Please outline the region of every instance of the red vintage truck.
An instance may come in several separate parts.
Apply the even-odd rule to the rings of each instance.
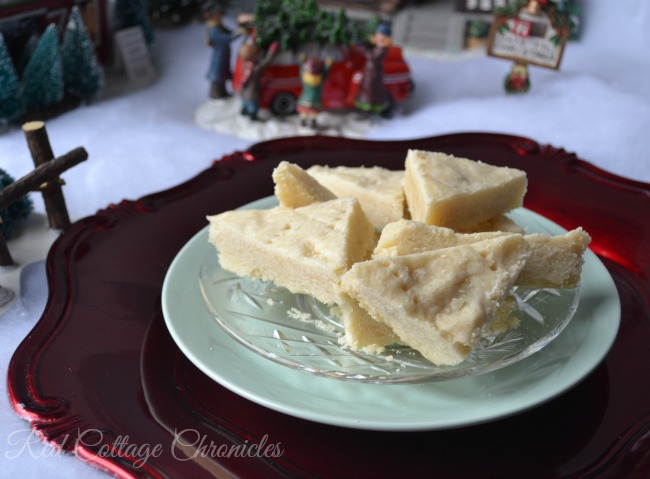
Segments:
[[[298,98],[301,91],[300,70],[296,55],[289,52],[282,52],[265,70],[261,78],[260,108],[268,109],[274,114],[280,116],[291,114],[295,112]],[[358,46],[340,47],[323,87],[322,101],[324,110],[343,110],[353,108],[355,99],[364,69],[365,56]],[[414,87],[410,69],[403,57],[401,47],[391,46],[384,63],[384,82],[394,102],[402,101],[409,97]],[[242,70],[241,61],[238,59],[235,65],[232,82],[233,89],[236,93],[241,88]]]

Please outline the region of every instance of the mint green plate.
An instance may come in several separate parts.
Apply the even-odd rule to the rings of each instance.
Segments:
[[[207,252],[215,248],[207,242],[207,228],[201,231],[184,246],[170,266],[163,286],[162,305],[166,324],[178,347],[204,373],[228,389],[259,404],[290,415],[326,424],[373,430],[429,430],[463,426],[493,420],[531,408],[562,393],[586,376],[600,363],[615,339],[620,321],[620,304],[614,283],[603,264],[591,251],[586,252],[580,291],[579,307],[564,330],[539,351],[515,363],[491,372],[438,382],[415,384],[384,384],[344,381],[307,373],[278,364],[249,349],[227,334],[208,311],[201,296],[198,273]],[[543,230],[562,228],[534,213],[523,209],[515,212],[517,222],[525,226],[541,224]],[[538,231],[540,227],[532,227],[530,231]]]

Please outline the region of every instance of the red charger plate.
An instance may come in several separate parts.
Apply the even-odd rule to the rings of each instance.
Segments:
[[[46,260],[50,296],[43,316],[14,354],[8,372],[9,394],[14,408],[47,441],[122,478],[305,477],[395,477],[407,473],[409,477],[646,477],[650,476],[650,254],[645,244],[650,236],[650,186],[607,173],[563,150],[517,136],[482,133],[463,133],[406,141],[382,142],[323,137],[303,137],[267,141],[220,159],[189,181],[171,189],[132,201],[123,201],[71,225],[54,244]],[[314,423],[273,411],[238,396],[206,377],[180,352],[167,331],[161,311],[161,288],[168,267],[183,245],[206,224],[205,216],[234,208],[273,193],[271,171],[282,159],[302,165],[374,165],[401,169],[407,148],[434,150],[528,171],[529,185],[525,206],[569,229],[582,225],[593,237],[591,248],[601,257],[615,281],[621,301],[622,315],[618,338],[600,366],[566,393],[529,411],[485,424],[440,431],[398,432],[365,431]],[[282,446],[282,455],[258,454],[270,440]],[[189,431],[188,443],[171,446],[180,431]],[[233,451],[228,458],[216,451],[220,448]]]

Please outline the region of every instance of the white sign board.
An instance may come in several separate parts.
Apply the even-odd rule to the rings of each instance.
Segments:
[[[115,43],[120,62],[123,64],[129,80],[139,83],[149,83],[155,80],[157,76],[155,69],[152,63],[149,50],[141,27],[136,26],[118,31],[115,35]]]

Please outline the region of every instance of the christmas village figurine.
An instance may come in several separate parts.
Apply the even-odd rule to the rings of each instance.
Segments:
[[[524,93],[529,90],[530,86],[528,67],[526,63],[515,62],[512,66],[510,72],[506,77],[504,81],[504,88],[507,93]]]
[[[384,80],[384,63],[389,49],[392,45],[391,32],[391,25],[384,23],[379,23],[376,27],[374,33],[370,38],[370,45],[362,45],[366,60],[360,87],[355,102],[355,107],[364,112],[377,113],[384,117],[391,117],[393,106],[392,98],[385,85]]]
[[[258,120],[260,85],[260,79],[263,72],[266,67],[272,60],[278,51],[279,47],[277,42],[273,43],[268,49],[264,56],[260,58],[261,53],[259,47],[252,41],[242,43],[239,52],[239,56],[242,61],[242,73],[241,86],[239,91],[239,95],[242,101],[241,115],[248,116],[253,122]]]
[[[300,77],[302,89],[297,104],[297,108],[302,126],[308,126],[313,129],[317,129],[317,116],[322,110],[322,95],[323,85],[328,75],[332,62],[331,57],[324,61],[320,58],[315,56],[309,56],[302,54],[300,61]]]
[[[211,61],[207,77],[210,82],[210,91],[209,96],[214,99],[223,98],[230,96],[226,87],[226,83],[230,78],[230,54],[231,48],[230,44],[233,39],[231,30],[222,24],[223,14],[219,9],[214,11],[208,11],[205,13],[206,23],[206,40],[207,44],[212,50],[212,54]]]
[[[558,13],[556,9],[548,5],[548,0],[530,0],[526,1],[518,1],[505,7],[495,9],[487,47],[487,55],[514,61],[511,71],[504,80],[504,87],[507,93],[522,93],[528,91],[530,84],[528,65],[532,65],[557,70],[559,69],[565,45],[571,33],[571,21],[566,15]]]
[[[208,70],[207,77],[210,82],[210,88],[209,97],[213,99],[221,99],[231,96],[227,88],[227,83],[231,77],[231,44],[239,35],[224,25],[223,21],[224,17],[232,2],[225,0],[212,0],[210,1],[204,1],[202,5],[206,28],[206,43],[212,50],[211,62]]]

